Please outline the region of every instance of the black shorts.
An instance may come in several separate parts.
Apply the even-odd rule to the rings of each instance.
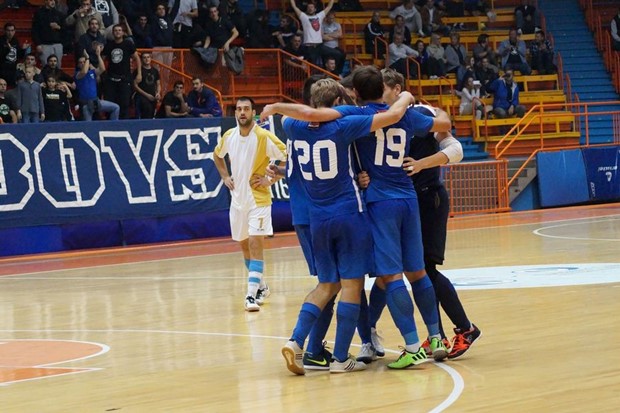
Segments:
[[[444,259],[447,231],[447,222],[449,214],[449,198],[445,186],[437,186],[418,189],[417,193],[420,213],[425,262],[431,262],[439,265],[443,264]]]

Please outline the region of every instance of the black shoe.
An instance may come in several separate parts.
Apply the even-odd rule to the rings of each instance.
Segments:
[[[305,369],[310,370],[329,370],[330,362],[332,358],[332,353],[327,350],[324,342],[323,348],[320,354],[316,356],[312,355],[305,351],[303,358],[303,364]]]

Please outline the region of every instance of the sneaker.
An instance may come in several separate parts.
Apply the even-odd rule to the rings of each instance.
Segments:
[[[364,363],[369,365],[373,361],[377,360],[377,352],[371,343],[365,343],[361,345],[361,349],[356,359],[356,360]]]
[[[459,329],[455,328],[454,331],[456,335],[452,340],[452,349],[448,356],[449,359],[454,359],[459,357],[465,353],[481,335],[481,331],[474,325],[472,323],[472,328],[468,331],[463,331]]]
[[[350,355],[345,361],[341,362],[335,359],[332,359],[329,370],[330,370],[330,373],[344,373],[358,371],[367,370],[367,366],[364,362],[356,361],[354,357]]]
[[[249,312],[253,312],[260,311],[260,306],[256,303],[256,299],[255,298],[251,296],[247,296],[245,300],[245,310]]]
[[[384,357],[385,355],[385,351],[384,347],[382,343],[383,338],[379,335],[376,329],[377,328],[371,328],[371,339],[372,345],[374,348],[378,357]]]
[[[430,343],[428,337],[422,344],[422,349],[423,347],[427,355],[427,357],[432,357],[433,353],[430,347]],[[443,338],[442,341],[448,351],[450,349],[451,345],[450,341],[446,338]]]
[[[330,370],[330,362],[332,358],[332,353],[327,350],[325,346],[326,343],[324,341],[322,351],[317,357],[307,352],[304,353],[303,358],[303,365],[305,369],[310,370]]]
[[[395,369],[403,369],[407,368],[411,366],[416,366],[423,363],[429,361],[424,350],[421,346],[418,351],[414,353],[410,353],[404,348],[401,354],[397,360],[393,362],[388,364],[388,368]]]
[[[281,350],[282,355],[285,359],[287,365],[287,369],[293,373],[299,375],[304,375],[305,371],[303,363],[303,349],[293,340],[289,340]]]
[[[266,283],[264,288],[259,288],[256,295],[256,299],[255,300],[258,305],[263,305],[265,299],[267,299],[271,294],[270,290],[267,284]]]
[[[442,339],[436,337],[432,337],[430,341],[429,346],[432,354],[435,361],[441,361],[445,359],[448,355],[448,351]]]

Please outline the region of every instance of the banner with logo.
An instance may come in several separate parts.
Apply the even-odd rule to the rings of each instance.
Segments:
[[[620,147],[616,146],[612,147],[585,148],[582,150],[586,167],[586,173],[591,200],[611,200],[620,198],[620,177],[618,174],[618,169],[620,162]]]
[[[0,228],[103,220],[176,215],[188,213],[214,211],[228,208],[230,197],[213,163],[213,150],[222,132],[235,125],[234,118],[217,119],[148,120],[48,123],[25,125],[0,125]]]

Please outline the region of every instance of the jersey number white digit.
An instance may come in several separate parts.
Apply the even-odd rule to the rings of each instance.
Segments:
[[[381,129],[379,129],[375,132],[376,136],[376,142],[375,165],[380,166],[386,164],[392,167],[402,167],[406,143],[406,131],[401,128],[389,128],[386,133]],[[389,151],[397,154],[397,157],[393,154],[385,154],[385,145]],[[398,142],[394,139],[398,137]]]
[[[298,154],[297,158],[303,178],[309,181],[313,180],[313,174],[304,170],[303,165],[308,164],[311,160],[316,177],[322,180],[334,178],[337,174],[337,167],[338,163],[336,145],[334,141],[318,141],[312,149],[309,143],[304,141],[296,140],[294,143],[294,147]],[[322,152],[327,150],[327,163],[325,166],[321,156]]]

